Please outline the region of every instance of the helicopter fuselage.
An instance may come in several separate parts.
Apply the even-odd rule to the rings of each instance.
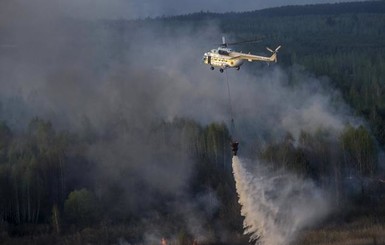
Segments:
[[[206,64],[210,65],[213,67],[219,67],[224,69],[227,68],[239,68],[244,62],[244,60],[235,58],[233,57],[237,57],[231,54],[235,53],[231,49],[227,48],[219,48],[217,49],[213,49],[210,51],[204,54],[203,58],[203,62]]]
[[[236,52],[229,48],[225,47],[220,47],[205,53],[204,52],[203,61],[205,64],[210,65],[212,70],[216,67],[219,67],[221,72],[227,68],[235,68],[239,70],[241,65],[243,64],[245,60],[251,62],[256,61],[275,62],[277,61],[276,52],[274,50],[272,56],[268,57],[242,53],[243,52]]]

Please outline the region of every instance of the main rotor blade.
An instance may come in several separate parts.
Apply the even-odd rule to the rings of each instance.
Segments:
[[[259,37],[255,39],[248,40],[235,42],[229,43],[226,44],[228,45],[235,45],[247,43],[254,43],[262,41],[264,39],[263,35],[262,37]]]

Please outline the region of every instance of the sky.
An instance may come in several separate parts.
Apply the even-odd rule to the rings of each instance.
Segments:
[[[140,18],[186,14],[200,11],[221,12],[232,12],[249,11],[266,8],[288,5],[297,5],[323,3],[350,2],[358,0],[292,0],[288,1],[284,0],[241,0],[237,1],[231,0],[107,0],[69,0],[65,1],[55,0],[50,1],[40,0],[31,1],[23,0],[12,1],[17,2],[22,5],[39,5],[48,13],[53,9],[61,11],[66,16],[70,15],[77,18],[96,19],[104,18],[115,19],[126,19]],[[12,2],[6,0],[3,2]]]

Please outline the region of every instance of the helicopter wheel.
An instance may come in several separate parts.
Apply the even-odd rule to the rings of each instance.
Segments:
[[[239,65],[236,69],[236,70],[240,70],[240,69]]]
[[[214,67],[211,66],[210,69],[213,70],[214,70]]]
[[[222,68],[219,70],[222,74],[224,70]]]

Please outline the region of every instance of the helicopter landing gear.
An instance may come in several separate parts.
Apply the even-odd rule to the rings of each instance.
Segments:
[[[219,71],[222,73],[224,72],[224,69],[222,68],[221,67]]]
[[[239,71],[240,69],[239,65],[237,68],[236,66],[236,70]]]
[[[214,70],[214,67],[212,66],[211,65],[210,70]]]

